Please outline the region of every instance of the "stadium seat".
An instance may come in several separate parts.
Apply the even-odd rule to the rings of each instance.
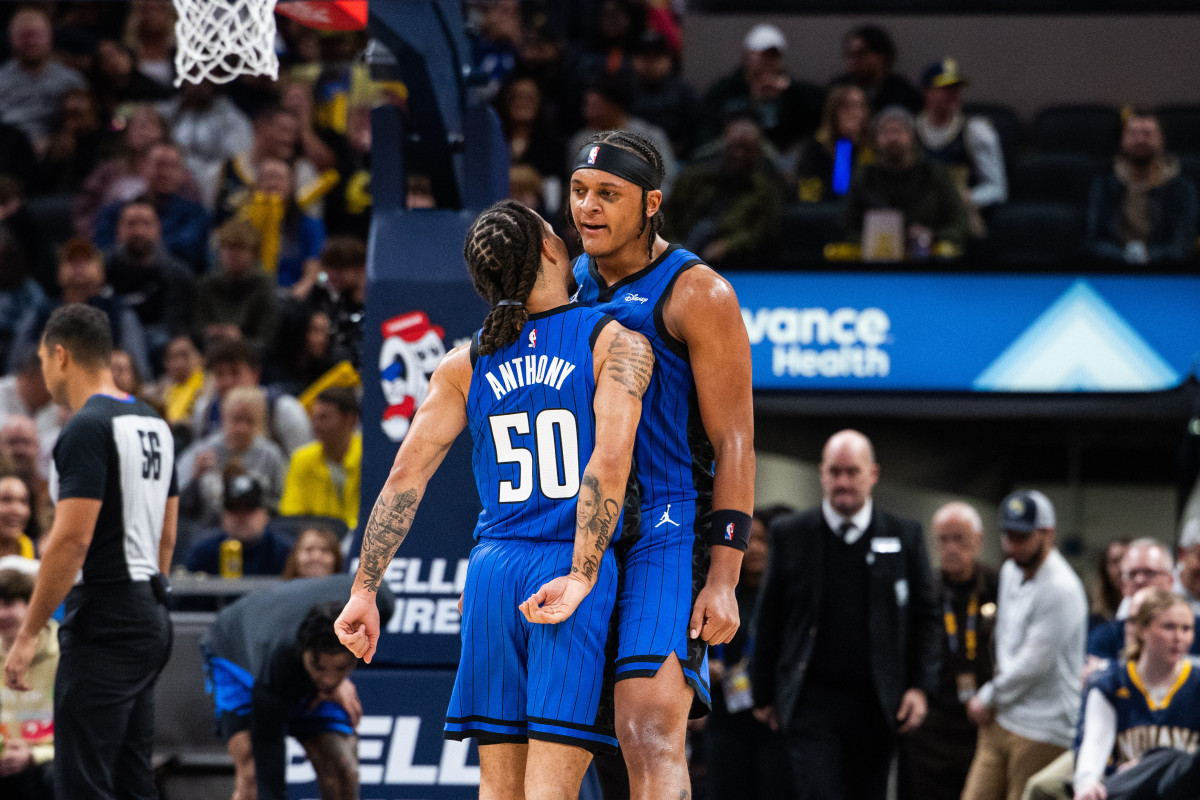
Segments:
[[[1055,203],[1011,203],[995,209],[988,223],[988,235],[985,250],[990,263],[1007,267],[1056,267],[1077,257],[1080,251],[1084,232],[1084,211],[1071,205]]]
[[[781,225],[781,233],[779,245],[779,262],[782,267],[801,267],[824,261],[824,245],[842,238],[842,205],[838,203],[799,203],[790,205],[785,209]]]
[[[1011,171],[1013,161],[1022,143],[1023,135],[1023,124],[1018,114],[1012,107],[1001,104],[972,103],[964,105],[964,114],[968,116],[980,116],[985,117],[991,121],[999,136],[1004,154],[1007,167]]]
[[[1020,157],[1010,169],[1010,198],[1016,202],[1057,203],[1072,205],[1081,208],[1086,206],[1093,178],[1108,169],[1108,163],[1102,159],[1078,153],[1052,153],[1036,152]]]
[[[1033,123],[1031,135],[1031,148],[1040,151],[1073,151],[1109,158],[1115,154],[1119,143],[1121,120],[1119,112],[1112,107],[1100,105],[1061,105],[1046,108],[1038,113]]]
[[[1160,107],[1155,112],[1160,121],[1168,151],[1183,153],[1200,154],[1200,105],[1174,105]]]

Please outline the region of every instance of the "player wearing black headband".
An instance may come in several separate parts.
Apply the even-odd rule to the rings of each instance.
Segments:
[[[585,252],[574,264],[579,301],[613,315],[624,326],[642,333],[652,343],[657,364],[645,397],[633,458],[640,518],[627,524],[618,548],[623,580],[618,595],[618,649],[616,655],[616,723],[634,798],[691,797],[683,745],[690,708],[705,714],[710,701],[706,645],[727,643],[740,625],[734,591],[748,537],[753,503],[754,462],[750,348],[737,297],[728,282],[691,253],[660,238],[663,160],[650,141],[634,133],[613,130],[593,137],[578,153],[571,178],[569,201],[571,221],[580,234]]]

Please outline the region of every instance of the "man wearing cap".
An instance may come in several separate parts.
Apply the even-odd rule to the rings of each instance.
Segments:
[[[931,250],[949,255],[962,251],[968,235],[968,218],[962,198],[945,166],[925,158],[915,138],[915,119],[902,106],[888,106],[875,117],[875,161],[860,168],[853,177],[846,199],[845,225],[855,238],[861,237],[866,211],[880,209],[895,209],[902,213],[912,258],[920,258]]]
[[[1059,756],[1073,743],[1080,702],[1079,674],[1082,668],[1086,633],[1087,599],[1081,582],[1054,545],[1056,535],[1054,507],[1043,494],[1033,489],[1011,493],[1001,504],[999,518],[1003,550],[1008,558],[1001,570],[996,630],[996,674],[967,704],[968,717],[980,727],[978,743],[962,800],[1018,800],[1029,778]]]
[[[717,139],[721,134],[724,121],[734,112],[754,112],[761,118],[765,135],[778,151],[785,151],[813,133],[819,125],[824,93],[813,85],[792,79],[784,69],[783,58],[788,43],[780,29],[771,24],[758,24],[750,30],[744,40],[742,63],[737,69],[717,81],[707,92],[702,101],[701,127],[697,135],[697,143],[703,143]]]
[[[266,507],[264,489],[254,477],[242,474],[231,478],[226,485],[220,530],[193,545],[185,563],[189,571],[220,574],[220,549],[223,542],[230,539],[241,542],[243,575],[281,575],[293,543],[288,537],[276,533],[269,527],[270,515]]]
[[[928,66],[921,77],[924,90],[924,106],[916,121],[917,136],[929,159],[945,164],[950,170],[955,183],[972,214],[972,234],[983,235],[979,212],[1007,200],[1007,186],[1004,157],[998,133],[987,118],[980,116],[964,117],[962,95],[969,81],[960,73],[957,60],[945,58]]]

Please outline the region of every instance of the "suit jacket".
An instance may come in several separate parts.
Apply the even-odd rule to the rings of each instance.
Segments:
[[[920,524],[885,513],[876,507],[864,536],[868,538],[869,629],[871,673],[878,698],[890,725],[896,727],[895,714],[904,691],[917,687],[928,694],[936,690],[940,658],[940,618],[931,569]],[[784,729],[791,720],[802,688],[818,634],[817,624],[824,595],[823,550],[835,537],[825,521],[820,507],[776,520],[770,528],[770,556],[760,596],[751,669],[754,700],[757,706],[774,706]]]

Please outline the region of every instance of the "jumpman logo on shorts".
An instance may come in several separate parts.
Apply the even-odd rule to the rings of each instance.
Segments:
[[[679,523],[671,519],[669,515],[671,505],[669,503],[667,507],[659,521],[655,524],[655,528],[659,527],[664,524],[668,523],[677,527],[679,526]]]

